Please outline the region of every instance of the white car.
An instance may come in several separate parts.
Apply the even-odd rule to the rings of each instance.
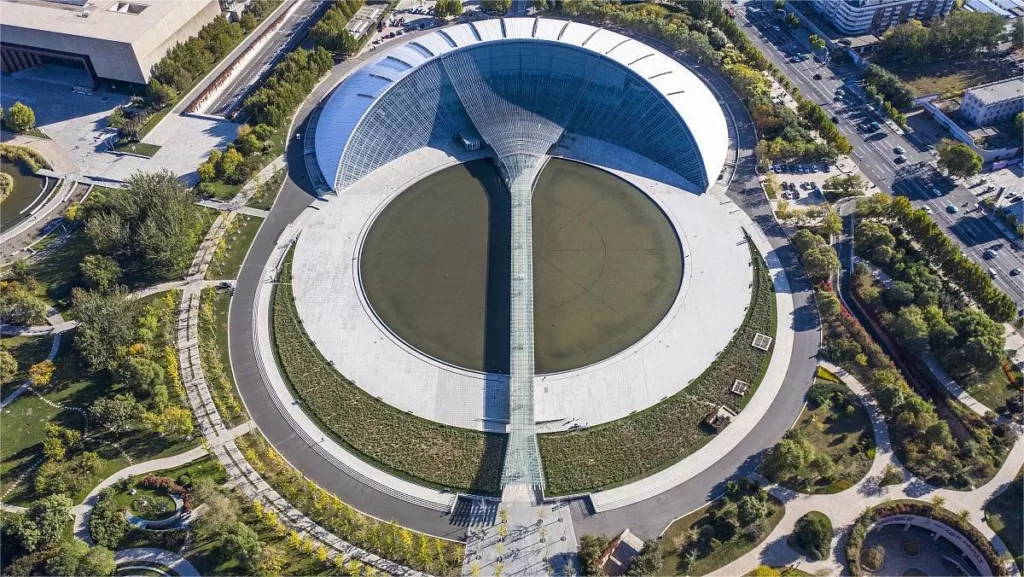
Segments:
[[[932,212],[931,208],[928,206],[926,206],[921,209],[922,210],[927,214],[931,214]]]

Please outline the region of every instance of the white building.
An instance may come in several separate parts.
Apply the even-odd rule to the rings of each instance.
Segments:
[[[67,76],[97,83],[101,78],[138,83],[147,83],[152,68],[174,45],[191,37],[220,13],[219,0],[0,0],[0,71],[16,72],[40,66],[60,67],[72,70]]]
[[[967,9],[982,13],[993,13],[1009,19],[1024,17],[1024,0],[967,0],[965,6]]]
[[[982,85],[969,89],[965,94],[961,102],[960,109],[961,113],[978,125],[983,126],[990,125],[1014,116],[1024,110],[1024,82],[1018,77]]]
[[[814,8],[829,20],[838,31],[850,35],[877,34],[892,26],[913,19],[927,21],[933,18],[947,15],[953,6],[955,0],[814,0]]]

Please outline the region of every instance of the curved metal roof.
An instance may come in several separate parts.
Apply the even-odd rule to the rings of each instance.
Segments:
[[[334,183],[345,147],[360,121],[380,96],[400,80],[426,63],[453,51],[494,41],[511,40],[538,40],[561,43],[582,48],[620,64],[644,80],[669,103],[694,137],[707,174],[707,183],[714,183],[724,164],[728,148],[728,129],[722,110],[715,96],[697,76],[678,61],[656,49],[619,33],[578,22],[541,18],[503,18],[466,23],[439,29],[392,48],[347,76],[335,90],[322,110],[316,131],[315,150],[320,169],[328,183]]]

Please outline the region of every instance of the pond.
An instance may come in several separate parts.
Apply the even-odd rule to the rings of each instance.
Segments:
[[[14,190],[2,203],[2,209],[0,209],[0,229],[10,228],[29,216],[30,208],[43,200],[42,193],[48,179],[33,174],[26,169],[6,159],[0,159],[0,171],[11,176],[14,180]],[[56,182],[52,178],[46,192],[48,192]]]

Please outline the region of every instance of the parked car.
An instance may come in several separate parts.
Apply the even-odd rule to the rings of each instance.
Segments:
[[[901,155],[905,154],[905,149],[901,146],[897,146],[893,149],[895,154]]]
[[[954,214],[958,212],[958,208],[954,205],[951,204],[946,206],[946,211],[951,214]]]
[[[900,155],[894,159],[895,163],[900,164],[905,163],[907,159],[906,160],[906,156]]]
[[[1020,268],[1014,268],[1008,273],[1012,276],[1017,276],[1021,275],[1021,271],[1022,272]]]
[[[822,79],[822,75],[820,73],[816,73],[813,75],[813,79],[817,80],[821,80]]]
[[[991,278],[995,279],[997,276],[997,271],[993,268],[989,268],[987,272],[990,277]]]

